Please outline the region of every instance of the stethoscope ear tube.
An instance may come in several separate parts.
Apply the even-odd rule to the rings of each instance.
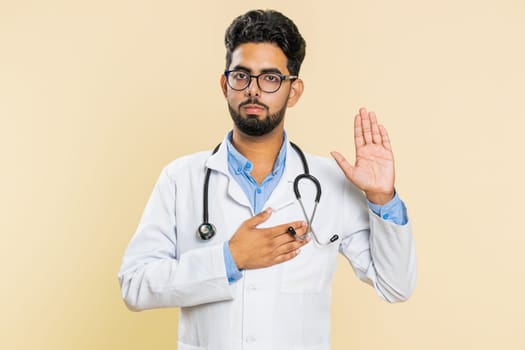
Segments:
[[[299,184],[300,180],[305,179],[307,179],[311,181],[315,184],[316,188],[316,192],[315,203],[319,203],[322,191],[321,192],[321,187],[320,183],[317,178],[309,174],[300,174],[295,178],[293,186],[294,192],[297,199],[298,200],[302,199],[301,198],[301,197],[299,189]]]
[[[294,191],[297,201],[301,199],[299,188],[299,184],[300,180],[305,179],[305,178],[311,180],[315,184],[316,188],[316,192],[315,203],[319,203],[321,195],[321,186],[319,180],[310,174],[309,170],[308,163],[304,154],[300,148],[294,143],[290,141],[290,144],[295,150],[301,159],[303,165],[304,173],[297,176],[294,181]]]

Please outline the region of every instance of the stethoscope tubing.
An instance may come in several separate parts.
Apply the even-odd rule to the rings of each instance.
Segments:
[[[312,223],[315,216],[322,192],[321,186],[319,180],[310,174],[308,164],[305,156],[301,149],[295,144],[291,142],[289,142],[301,159],[304,173],[299,175],[294,179],[293,188],[295,196],[299,203],[305,218],[307,222],[309,231],[305,235],[298,236],[293,229],[288,231],[298,240],[306,240],[310,231],[317,245],[326,246],[336,241],[340,237],[337,235],[333,235],[328,242],[322,243],[318,240],[317,236],[312,226]],[[198,227],[197,236],[202,240],[210,240],[215,234],[216,230],[214,225],[208,222],[208,199],[209,181],[211,174],[211,169],[208,168],[205,176],[203,194],[203,223]],[[301,196],[299,188],[299,182],[304,179],[306,179],[314,183],[316,190],[315,202],[311,217],[307,215]],[[212,155],[217,152],[221,144],[218,144],[212,152]]]

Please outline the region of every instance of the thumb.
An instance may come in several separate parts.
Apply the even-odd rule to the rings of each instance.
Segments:
[[[267,208],[262,211],[256,215],[247,220],[247,223],[249,227],[255,227],[260,224],[264,222],[270,217],[272,213],[272,209],[271,208]]]
[[[350,180],[352,179],[354,167],[345,159],[345,157],[338,152],[334,151],[330,153],[347,178]]]

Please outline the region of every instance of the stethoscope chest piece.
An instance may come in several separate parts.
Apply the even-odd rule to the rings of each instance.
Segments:
[[[216,231],[216,229],[214,225],[209,223],[202,223],[198,228],[197,233],[198,237],[203,240],[209,240],[215,235]]]

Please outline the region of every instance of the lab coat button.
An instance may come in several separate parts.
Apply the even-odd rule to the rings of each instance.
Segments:
[[[252,343],[256,341],[256,338],[253,336],[249,336],[246,338],[246,342],[248,343]]]
[[[253,284],[249,284],[248,287],[248,289],[252,291],[256,290],[256,286]]]

